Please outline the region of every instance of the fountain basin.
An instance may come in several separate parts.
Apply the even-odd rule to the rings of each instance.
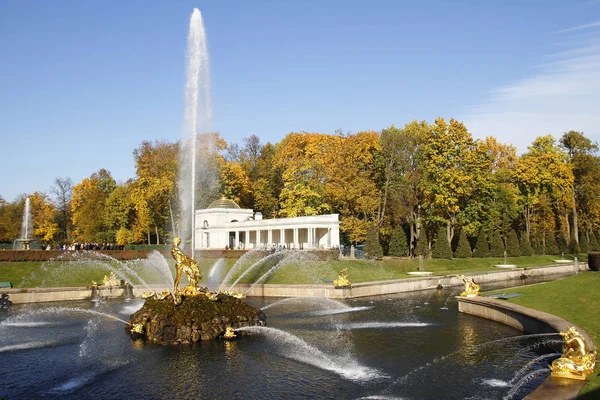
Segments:
[[[410,271],[412,272],[407,272],[408,275],[419,276],[430,276],[434,274],[433,272],[427,271]]]

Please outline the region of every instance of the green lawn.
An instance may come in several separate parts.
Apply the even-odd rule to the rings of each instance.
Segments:
[[[549,282],[511,289],[504,290],[505,293],[519,293],[523,295],[512,299],[508,301],[518,304],[550,313],[565,319],[578,325],[587,331],[592,338],[596,346],[600,346],[600,272],[587,271],[575,276]],[[593,375],[588,376],[588,382],[581,393],[590,396],[600,396],[600,364],[597,363],[596,369]]]
[[[298,253],[301,258],[287,260],[271,275],[262,282],[276,284],[300,284],[329,283],[336,279],[339,271],[344,268],[348,269],[350,281],[354,283],[409,278],[408,272],[418,270],[418,260],[410,259],[387,259],[376,261],[359,260],[313,261],[309,255]],[[117,263],[110,264],[102,262],[79,263],[75,265],[64,262],[0,262],[0,281],[11,281],[14,287],[44,287],[89,286],[92,280],[100,282],[104,276],[110,273],[109,265],[119,267]],[[438,275],[461,274],[495,270],[494,265],[505,262],[500,258],[475,258],[471,259],[433,259],[424,261],[424,269]],[[552,265],[557,256],[510,257],[506,262],[522,267]],[[258,265],[240,281],[243,283],[254,283],[277,263],[278,258]],[[125,263],[133,269],[148,283],[161,283],[161,278],[157,273],[134,263]],[[217,259],[200,259],[199,263],[204,277],[202,283],[206,283],[209,270]],[[259,260],[247,259],[237,273],[233,274],[233,279],[237,278],[245,269]],[[237,260],[227,259],[225,269],[229,270]],[[174,272],[174,261],[170,258],[165,259]]]

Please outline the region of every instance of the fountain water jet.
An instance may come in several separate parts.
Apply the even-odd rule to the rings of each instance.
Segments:
[[[199,172],[204,174],[203,190],[209,194],[216,184],[216,175],[208,167],[209,157],[200,158],[198,152],[198,133],[208,134],[212,127],[212,114],[210,98],[209,61],[204,25],[200,11],[195,7],[190,17],[187,51],[186,57],[187,61],[185,93],[185,112],[180,155],[179,191],[181,203],[181,220],[179,236],[183,239],[183,245],[185,249],[186,239],[191,236],[191,250],[193,259],[196,245],[195,230],[195,210],[197,205],[196,192]],[[209,156],[213,151],[213,144],[209,134],[203,144]]]
[[[13,246],[14,250],[20,248],[27,251],[30,247],[30,243],[34,241],[33,234],[33,222],[31,216],[31,212],[30,201],[29,197],[26,197],[21,227],[21,234],[20,238],[15,240]]]

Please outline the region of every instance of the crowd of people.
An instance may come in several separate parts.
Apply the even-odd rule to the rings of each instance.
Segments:
[[[124,246],[111,243],[80,243],[76,242],[69,245],[70,244],[57,245],[56,250],[65,250],[78,251],[82,250],[87,251],[110,250],[123,250]],[[51,250],[50,245],[46,246],[46,250]]]

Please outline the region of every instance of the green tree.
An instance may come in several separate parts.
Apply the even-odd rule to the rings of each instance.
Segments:
[[[535,233],[533,242],[532,243],[532,248],[535,255],[544,255],[546,254],[544,241],[544,237],[542,231],[538,229]],[[525,232],[524,235],[526,234]]]
[[[452,259],[452,251],[450,245],[447,239],[447,232],[445,227],[441,226],[438,230],[437,236],[433,244],[432,249],[432,258],[439,258]]]
[[[367,234],[364,248],[364,252],[368,257],[373,258],[379,258],[383,257],[383,251],[381,245],[379,241],[379,232],[377,227],[374,225],[369,228],[369,230]]]
[[[511,230],[508,234],[506,238],[506,247],[507,255],[510,257],[517,257],[521,256],[521,252],[519,242],[516,231],[515,230]]]
[[[499,232],[495,231],[491,236],[490,245],[490,255],[493,257],[503,257],[504,255],[505,247],[504,249],[504,244],[501,237]]]
[[[485,258],[491,256],[488,239],[487,235],[483,229],[480,229],[477,239],[476,244],[474,251],[474,256],[480,258]]]
[[[581,235],[579,240],[580,252],[583,253],[588,253],[590,250],[590,244],[586,235],[584,234],[582,235]]]
[[[426,257],[428,254],[428,244],[426,236],[424,229],[421,233],[414,246],[414,254],[412,254],[416,257],[421,256]]]
[[[466,235],[462,229],[459,234],[459,236],[457,245],[456,250],[454,253],[454,257],[459,258],[468,258],[472,257],[472,253],[470,245]]]
[[[575,235],[575,231],[573,229],[571,232],[571,236],[569,242],[569,252],[572,254],[577,254],[581,253],[581,249],[580,244],[578,239]]]
[[[558,236],[557,241],[558,248],[560,253],[568,253],[570,250],[569,242],[565,236],[563,232],[560,232]]]
[[[535,254],[532,247],[526,232],[522,232],[521,235],[519,243],[520,244],[521,254],[525,256],[532,256]]]
[[[553,232],[547,232],[545,241],[546,245],[545,249],[546,253],[546,254],[553,255],[557,255],[561,253],[561,251],[558,244],[554,234]]]
[[[398,257],[405,257],[409,255],[409,249],[406,235],[404,229],[399,225],[393,230],[389,246],[388,255]]]
[[[599,244],[596,236],[593,231],[589,233],[590,241],[589,239],[590,249],[592,251],[600,251],[600,244]]]

